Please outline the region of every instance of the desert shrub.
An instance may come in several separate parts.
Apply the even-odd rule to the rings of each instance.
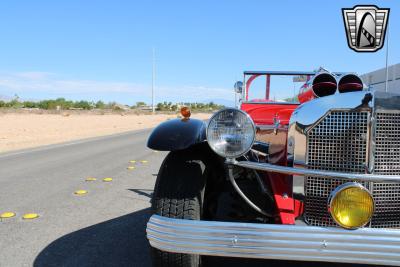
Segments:
[[[80,101],[78,101],[74,103],[73,107],[75,108],[79,108],[87,110],[92,109],[93,107],[92,103],[88,101],[82,100]]]
[[[146,103],[141,101],[137,102],[136,103],[136,107],[141,107],[146,106]]]
[[[100,100],[96,102],[95,107],[98,109],[103,109],[107,106],[106,105],[102,100],[101,102]]]
[[[38,104],[37,102],[29,101],[25,101],[22,103],[23,107],[28,108],[38,108]]]

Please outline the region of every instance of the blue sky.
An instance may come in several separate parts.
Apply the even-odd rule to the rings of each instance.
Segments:
[[[232,87],[236,79],[242,79],[242,70],[312,70],[320,66],[336,71],[352,71],[363,73],[383,67],[385,63],[385,48],[376,53],[356,53],[348,48],[344,31],[341,8],[352,7],[357,4],[372,4],[391,8],[390,21],[390,64],[400,63],[400,1],[392,1],[243,1],[80,1],[76,0],[60,1],[1,1],[0,6],[0,30],[2,38],[0,44],[0,95],[17,95],[26,99],[60,98],[114,101],[130,104],[140,101],[150,102],[152,47],[155,47],[157,60],[156,101],[203,101],[223,99],[229,101],[233,99]],[[285,97],[292,94],[293,88],[273,93],[276,98]]]

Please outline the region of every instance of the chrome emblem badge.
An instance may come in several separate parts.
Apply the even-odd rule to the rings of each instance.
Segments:
[[[359,52],[375,52],[382,48],[384,43],[390,8],[379,8],[373,5],[358,5],[351,8],[343,8],[342,10],[343,18],[345,26],[348,45],[352,50]]]

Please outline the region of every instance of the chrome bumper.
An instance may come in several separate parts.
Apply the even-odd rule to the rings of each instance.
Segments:
[[[247,223],[239,223],[174,219],[153,215],[147,225],[147,236],[151,246],[161,250],[176,253],[182,253],[219,256],[270,259],[353,263],[387,265],[400,266],[400,230],[387,230],[367,228],[355,230],[346,230],[338,228],[327,228],[307,226],[261,224]]]
[[[335,172],[322,170],[318,170],[298,168],[289,167],[276,165],[268,163],[262,163],[246,161],[227,160],[226,163],[229,165],[233,165],[256,170],[287,174],[292,175],[300,175],[316,177],[332,178],[336,178],[346,179],[350,181],[357,180],[365,181],[382,182],[400,182],[400,175],[391,175],[369,174],[361,174],[353,173]]]

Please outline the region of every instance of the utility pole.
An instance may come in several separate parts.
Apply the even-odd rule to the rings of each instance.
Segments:
[[[152,55],[152,112],[154,115],[155,111],[155,97],[154,93],[155,89],[156,68],[155,61],[155,49],[153,46]]]
[[[389,45],[389,21],[387,27],[386,45],[386,77],[385,88],[385,92],[388,92],[388,61]]]
[[[293,83],[293,98],[292,102],[295,102],[296,94],[296,88],[294,80]]]
[[[234,97],[235,101],[234,103],[234,107],[237,108],[237,95],[236,86],[236,82],[235,82],[234,91],[233,89],[234,93]],[[237,77],[235,77],[235,81],[239,81],[238,80]]]
[[[237,95],[236,91],[234,91],[235,101],[234,107],[237,108]]]

